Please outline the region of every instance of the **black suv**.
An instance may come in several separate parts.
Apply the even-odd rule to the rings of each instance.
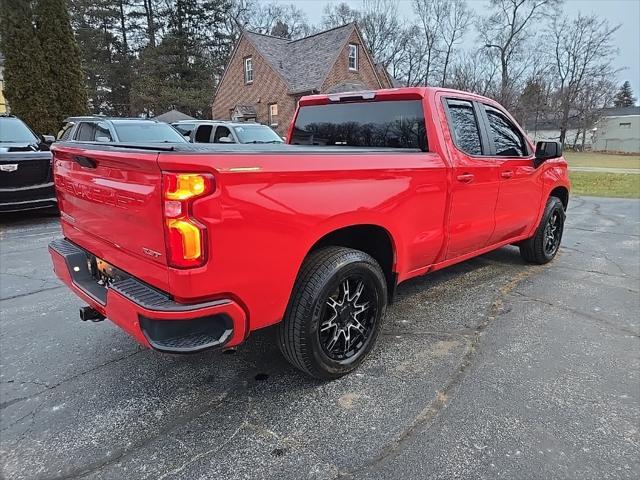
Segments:
[[[177,130],[168,124],[151,119],[107,117],[101,116],[85,116],[83,117],[70,117],[65,120],[65,126],[57,136],[60,141],[94,142],[107,143],[184,143],[188,141]]]
[[[41,137],[36,134],[19,118],[9,115],[0,115],[0,212],[9,212],[34,209],[55,207],[57,203],[52,176],[51,160],[52,156],[48,146],[55,140],[53,136],[45,135]]]

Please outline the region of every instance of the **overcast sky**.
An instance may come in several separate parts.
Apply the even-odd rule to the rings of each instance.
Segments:
[[[630,80],[636,97],[640,95],[640,0],[565,0],[564,10],[571,15],[584,14],[595,14],[610,21],[612,25],[621,24],[620,28],[615,34],[615,42],[620,52],[614,62],[615,67],[625,69],[618,74],[618,81]],[[294,3],[306,13],[311,23],[319,23],[325,4],[343,1],[356,8],[361,7],[361,0],[276,0],[280,3]],[[468,4],[479,14],[484,14],[487,10],[488,1],[483,0],[467,0]],[[411,0],[399,0],[399,14],[407,18],[412,16]],[[466,35],[463,46],[473,46],[478,34],[473,30]]]

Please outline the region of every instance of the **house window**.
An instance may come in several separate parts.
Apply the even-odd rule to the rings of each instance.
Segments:
[[[274,103],[269,105],[269,125],[273,127],[277,127],[278,125],[278,107],[277,103]]]
[[[245,83],[249,84],[253,82],[253,74],[252,57],[247,57],[244,61],[244,73]]]
[[[348,64],[349,70],[356,71],[358,70],[358,46],[355,44],[349,44],[349,51]]]

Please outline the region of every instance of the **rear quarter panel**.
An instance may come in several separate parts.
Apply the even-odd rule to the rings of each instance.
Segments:
[[[441,156],[435,153],[365,154],[336,154],[329,151],[325,154],[227,154],[216,156],[197,154],[160,154],[159,165],[164,171],[209,171],[217,178],[215,195],[197,201],[193,207],[193,214],[208,226],[209,260],[205,267],[184,271],[172,269],[170,273],[171,292],[180,300],[211,297],[213,291],[216,295],[233,297],[248,309],[251,330],[275,323],[282,318],[300,266],[313,245],[326,234],[347,226],[369,224],[381,226],[390,234],[395,248],[395,270],[400,276],[434,262],[443,246],[447,179],[447,170]]]

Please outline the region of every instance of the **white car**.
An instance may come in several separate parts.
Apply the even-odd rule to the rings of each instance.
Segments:
[[[223,143],[227,144],[231,143],[246,144],[269,144],[284,143],[284,140],[273,130],[268,126],[256,123],[216,121],[214,120],[184,120],[170,124],[186,137],[188,137],[192,143]]]

